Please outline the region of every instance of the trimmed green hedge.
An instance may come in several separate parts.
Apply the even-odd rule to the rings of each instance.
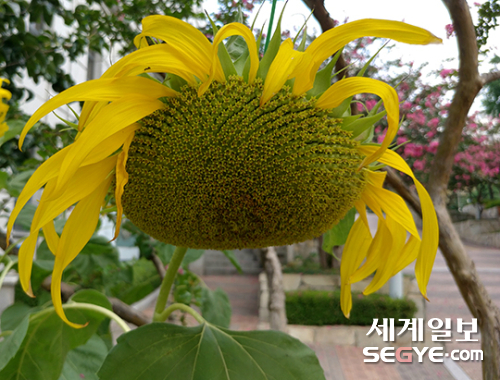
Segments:
[[[350,315],[350,319],[345,318],[340,307],[340,291],[321,291],[308,290],[304,291],[295,291],[286,293],[286,311],[289,324],[310,325],[372,325],[374,318],[394,318],[396,325],[404,325],[398,320],[413,318],[418,309],[413,301],[405,299],[391,299],[388,295],[374,294],[366,296],[354,293],[353,296],[353,306]]]

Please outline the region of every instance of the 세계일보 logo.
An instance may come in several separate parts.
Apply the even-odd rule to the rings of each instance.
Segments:
[[[381,325],[378,319],[374,319],[371,327],[366,335],[369,336],[375,332],[382,337],[383,342],[389,343],[393,342],[396,343],[398,337],[411,332],[411,346],[405,347],[364,347],[363,352],[365,357],[364,362],[371,363],[382,361],[388,363],[400,362],[401,363],[413,362],[414,355],[420,364],[423,362],[425,356],[428,356],[429,360],[433,362],[442,362],[447,358],[456,361],[483,361],[483,351],[479,349],[475,350],[466,350],[454,349],[447,353],[445,346],[445,342],[452,342],[452,333],[454,331],[451,318],[446,318],[443,320],[439,318],[432,318],[425,324],[423,318],[401,319],[398,320],[403,326],[396,335],[395,318],[383,318]],[[471,336],[478,333],[477,319],[473,318],[471,322],[466,322],[461,318],[457,318],[455,328],[457,333],[463,334],[463,339],[455,339],[455,342],[479,342]],[[432,347],[426,346],[424,340],[426,327],[432,332]]]

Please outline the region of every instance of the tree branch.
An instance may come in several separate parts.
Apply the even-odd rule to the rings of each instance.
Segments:
[[[149,259],[152,261],[160,277],[160,278],[162,282],[164,278],[166,273],[165,265],[163,263],[156,253],[153,252],[150,257]]]
[[[304,3],[313,11],[313,15],[320,25],[323,33],[335,27],[335,20],[331,18],[329,13],[326,9],[324,4],[324,0],[303,0]],[[347,66],[343,53],[337,61],[335,67],[336,72],[343,70],[337,77],[338,80],[348,77],[348,70],[344,70]]]
[[[112,297],[107,297],[110,302],[114,313],[127,322],[131,323],[137,326],[140,326],[151,323],[151,320],[145,316],[141,311],[136,310],[119,299]],[[61,297],[65,302],[75,293],[75,289],[70,285],[63,282],[61,284]],[[51,278],[49,275],[42,283],[42,287],[50,292],[51,286]]]
[[[500,71],[492,71],[492,72],[480,74],[482,75],[480,76],[482,85],[483,86],[492,82],[500,79]]]

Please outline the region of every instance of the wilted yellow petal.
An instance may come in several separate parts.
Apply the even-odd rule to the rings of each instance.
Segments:
[[[367,19],[363,19],[344,24],[324,32],[311,43],[305,52],[312,56],[312,60],[308,67],[304,69],[304,75],[296,79],[294,90],[294,94],[300,94],[305,92],[313,87],[315,75],[323,61],[334,54],[352,40],[363,37],[374,37],[389,38],[401,42],[412,44],[422,44],[440,43],[443,41],[424,29],[401,22],[387,20]]]
[[[145,36],[153,37],[165,41],[168,45],[172,45],[185,52],[190,56],[197,60],[200,64],[206,66],[207,73],[211,66],[212,46],[207,38],[199,30],[187,23],[174,17],[159,15],[152,15],[142,19],[142,25],[143,31],[134,38],[134,44],[139,48],[142,40],[146,40]]]
[[[380,258],[374,278],[363,292],[365,295],[373,293],[382,287],[394,274],[394,269],[396,266],[399,258],[405,245],[407,234],[405,229],[398,223],[388,216],[386,221],[388,230],[390,231],[392,243],[391,247],[387,246],[382,250]]]
[[[382,258],[389,250],[390,252],[393,242],[393,238],[384,218],[379,218],[377,232],[368,249],[366,256],[366,260],[364,264],[352,274],[349,280],[352,283],[359,282],[367,277],[380,267]]]
[[[426,297],[426,287],[429,280],[438,246],[439,242],[439,231],[437,218],[431,198],[424,187],[415,177],[409,166],[406,163],[398,154],[388,149],[377,161],[390,166],[410,176],[414,180],[421,204],[422,208],[422,239],[415,269],[416,275],[421,293]],[[357,150],[366,155],[372,155],[378,147],[369,146],[360,146]]]
[[[42,227],[45,239],[46,242],[50,251],[55,255],[57,251],[57,249],[59,242],[59,236],[56,231],[55,228],[54,223],[55,222],[51,221],[44,226]]]
[[[274,96],[279,90],[281,90],[286,81],[298,75],[297,68],[305,55],[304,53],[293,50],[293,43],[291,39],[286,39],[281,45],[276,56],[270,66],[264,85],[264,89],[261,97],[260,104],[261,106]]]
[[[47,114],[63,105],[76,101],[103,101],[107,102],[119,99],[126,95],[140,95],[156,98],[172,96],[176,95],[175,91],[161,84],[149,79],[140,77],[126,77],[115,79],[99,79],[88,81],[72,87],[57,95],[46,102],[33,114],[24,127],[19,140],[19,147],[21,147],[26,135],[35,123]]]
[[[248,76],[248,83],[253,83],[255,79],[258,70],[259,62],[257,47],[255,42],[255,38],[249,28],[242,24],[238,23],[231,23],[222,27],[217,33],[213,41],[212,64],[212,68],[209,79],[204,82],[200,87],[198,91],[199,96],[203,95],[206,91],[215,77],[216,71],[220,64],[218,56],[218,46],[225,39],[232,36],[241,36],[245,41],[248,48],[250,60],[250,68]],[[220,80],[225,78],[221,78]]]
[[[19,250],[18,255],[18,267],[19,279],[22,287],[25,293],[29,295],[30,297],[34,297],[32,290],[30,281],[32,269],[33,259],[34,252],[37,244],[38,236],[38,231],[34,232],[36,233],[31,233],[24,241]]]
[[[126,171],[126,164],[128,157],[128,153],[130,145],[135,135],[133,131],[127,138],[124,143],[122,148],[122,152],[118,156],[116,168],[115,202],[116,200],[117,211],[115,233],[113,239],[114,240],[118,237],[120,230],[122,218],[123,208],[121,200],[124,190],[124,188],[127,182],[129,177]]]
[[[70,322],[67,318],[62,307],[61,292],[61,282],[63,271],[85,246],[95,232],[99,218],[99,213],[101,205],[111,183],[111,177],[100,183],[93,192],[78,203],[72,212],[67,222],[61,235],[55,259],[54,268],[52,275],[51,288],[52,301],[56,312],[67,324],[75,328],[81,328],[85,326]]]
[[[318,100],[316,106],[327,109],[337,107],[347,98],[360,93],[370,93],[378,95],[383,101],[387,114],[388,126],[385,137],[380,147],[372,154],[366,157],[360,165],[360,167],[364,167],[377,160],[389,146],[396,135],[399,123],[399,102],[397,92],[390,86],[383,82],[369,78],[355,77],[357,78],[347,78],[337,82],[328,89]]]
[[[164,105],[161,101],[138,95],[124,98],[113,102],[106,106],[86,127],[79,139],[74,142],[70,151],[61,166],[56,190],[54,195],[58,196],[66,183],[80,166],[85,159],[97,145],[110,136],[127,127],[146,116],[163,107]]]
[[[345,316],[349,319],[350,312],[352,305],[351,284],[350,279],[351,275],[355,272],[366,256],[367,251],[370,246],[372,239],[370,232],[361,218],[358,218],[353,225],[347,239],[343,252],[340,271],[341,273],[341,308]]]

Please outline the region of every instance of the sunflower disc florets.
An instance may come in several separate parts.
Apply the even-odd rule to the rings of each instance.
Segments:
[[[338,221],[360,196],[364,186],[363,175],[357,170],[362,159],[350,134],[339,127],[336,119],[329,118],[327,111],[314,107],[314,102],[292,94],[286,87],[261,108],[259,102],[263,89],[261,80],[249,85],[239,78],[231,78],[227,83],[214,83],[202,97],[198,97],[196,87],[185,86],[177,98],[166,98],[166,106],[144,119],[130,147],[127,168],[129,179],[124,191],[123,202],[125,213],[137,225],[156,239],[176,245],[197,248],[226,249],[283,245],[301,241],[320,235]]]

